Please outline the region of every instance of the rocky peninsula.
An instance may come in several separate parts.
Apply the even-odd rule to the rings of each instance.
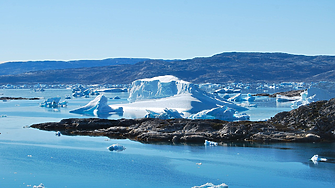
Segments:
[[[288,112],[282,112],[277,114],[267,121],[245,121],[231,122],[214,119],[191,120],[189,119],[170,119],[166,120],[150,118],[136,119],[125,119],[113,120],[93,118],[78,118],[64,119],[59,122],[52,122],[36,124],[31,125],[30,127],[50,131],[60,131],[63,135],[72,135],[106,136],[110,138],[119,139],[129,139],[144,142],[171,142],[176,143],[180,142],[193,143],[200,143],[209,140],[218,142],[233,141],[247,141],[270,142],[312,142],[335,141],[335,98],[328,101],[320,101],[311,103]]]

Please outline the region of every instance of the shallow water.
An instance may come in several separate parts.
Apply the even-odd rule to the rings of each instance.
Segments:
[[[69,100],[68,108],[61,108],[54,110],[39,107],[39,103],[43,101],[14,101],[0,102],[0,187],[27,187],[43,183],[47,188],[74,187],[190,187],[210,182],[216,184],[227,183],[230,188],[234,187],[238,188],[247,187],[255,188],[266,187],[335,187],[335,143],[276,143],[270,144],[248,143],[221,143],[215,147],[206,147],[202,144],[198,145],[145,144],[129,140],[117,140],[104,137],[72,136],[63,136],[57,137],[54,132],[49,132],[23,127],[31,124],[49,121],[58,121],[64,118],[84,116],[68,113],[73,109],[86,104],[94,98],[79,98]],[[283,110],[290,110],[289,105],[284,106],[278,106],[273,99],[257,98],[258,107],[246,112],[250,114],[255,114],[260,119],[269,118],[271,114]],[[51,97],[70,95],[70,90],[47,90],[41,93],[37,93],[29,90],[0,90],[6,96],[31,97]],[[109,103],[115,103],[126,102],[127,93],[107,93],[108,97],[120,96],[121,100],[109,100]],[[121,152],[110,152],[106,147],[117,142],[127,148]],[[329,160],[315,164],[309,160],[315,153]],[[119,116],[108,118],[120,118]]]

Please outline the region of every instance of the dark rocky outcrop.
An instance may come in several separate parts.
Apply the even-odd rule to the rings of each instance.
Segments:
[[[301,96],[301,93],[305,91],[306,90],[290,90],[292,91],[279,92],[272,94],[265,93],[261,93],[253,95],[254,96],[267,96],[272,98],[276,98],[277,95],[280,95],[290,97]]]
[[[205,139],[219,142],[228,141],[256,141],[269,142],[273,141],[290,142],[304,142],[331,141],[335,141],[335,98],[328,101],[318,101],[305,106],[302,106],[289,112],[283,112],[279,113],[269,120],[256,122],[250,121],[229,122],[215,119],[196,120],[184,119],[174,119],[166,120],[146,118],[140,119],[127,119],[111,120],[94,118],[78,119],[64,119],[59,122],[44,123],[31,125],[32,128],[51,131],[60,131],[64,134],[73,135],[107,136],[111,138],[126,138],[143,142],[182,142],[193,143],[204,142]]]
[[[0,100],[39,100],[42,98],[33,97],[33,98],[19,97],[0,97]]]

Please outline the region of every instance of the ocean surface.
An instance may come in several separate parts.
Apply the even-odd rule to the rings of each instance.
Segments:
[[[166,187],[189,188],[210,182],[216,185],[225,183],[231,188],[309,187],[335,188],[335,143],[272,143],[268,144],[236,142],[222,143],[218,146],[190,145],[181,144],[175,145],[158,143],[146,144],[125,139],[109,139],[105,137],[73,136],[56,136],[54,132],[42,131],[26,127],[32,124],[44,122],[59,121],[64,118],[81,118],[88,117],[69,113],[69,111],[84,105],[95,98],[78,98],[68,99],[68,107],[55,109],[45,108],[38,105],[45,100],[16,100],[0,101],[0,188],[25,187],[31,187],[42,183],[48,188],[134,187]],[[291,110],[290,103],[276,103],[275,99],[264,97],[257,97],[255,102],[256,106],[245,112],[250,115],[252,120],[260,120],[269,118],[279,112]],[[64,100],[65,95],[70,95],[72,90],[60,89],[48,89],[43,92],[36,92],[26,89],[1,89],[0,96],[21,97],[60,97]],[[110,99],[108,104],[127,103],[128,93],[104,93],[109,98],[120,96],[119,100]],[[107,147],[116,143],[123,145],[127,149],[120,152],[110,152]],[[329,160],[315,164],[309,159],[316,154]],[[121,117],[117,115],[108,117],[111,119],[124,118],[135,118],[125,114]]]

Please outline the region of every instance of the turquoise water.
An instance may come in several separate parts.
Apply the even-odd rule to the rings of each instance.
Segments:
[[[0,187],[27,187],[43,183],[47,188],[78,187],[176,187],[183,188],[202,185],[208,182],[215,184],[227,183],[230,188],[252,187],[250,188],[271,187],[335,187],[335,143],[276,143],[270,144],[248,143],[224,143],[216,147],[206,147],[202,145],[193,145],[145,144],[129,140],[117,140],[104,137],[72,136],[63,136],[57,137],[54,132],[48,132],[24,127],[31,124],[49,121],[58,121],[64,118],[84,116],[69,113],[68,111],[88,103],[92,98],[80,98],[68,100],[69,104],[67,108],[60,108],[56,111],[40,107],[38,104],[43,101],[14,101],[0,102]],[[256,102],[258,107],[250,110],[249,114],[255,114],[257,118],[262,119],[278,111],[291,109],[287,106],[279,106],[272,99],[258,98]],[[64,96],[70,94],[70,90],[47,90],[41,94],[27,90],[0,90],[1,96],[46,97]],[[120,96],[121,100],[109,100],[109,103],[115,103],[126,102],[127,94],[121,93],[107,93],[108,97]],[[106,148],[115,142],[125,146],[126,150],[119,152],[111,152]],[[328,162],[313,163],[309,160],[315,153],[327,158]],[[120,118],[117,116],[109,118]]]

